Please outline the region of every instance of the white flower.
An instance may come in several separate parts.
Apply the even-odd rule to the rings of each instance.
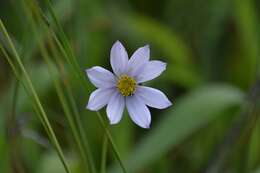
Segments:
[[[107,105],[106,112],[111,124],[116,124],[121,120],[125,105],[132,120],[138,125],[144,128],[149,128],[151,121],[151,115],[147,106],[153,107],[159,109],[163,109],[168,107],[172,104],[165,95],[160,91],[156,89],[139,85],[142,83],[153,79],[159,76],[166,68],[166,63],[160,61],[150,60],[150,51],[149,46],[142,47],[136,50],[130,59],[128,59],[128,55],[123,45],[118,40],[112,47],[110,55],[110,61],[114,74],[102,67],[96,66],[86,70],[87,75],[89,79],[98,89],[91,93],[87,107],[88,110],[96,111]]]

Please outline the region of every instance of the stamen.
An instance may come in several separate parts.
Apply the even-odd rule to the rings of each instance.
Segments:
[[[133,78],[126,75],[122,75],[122,77],[121,75],[118,81],[117,86],[117,87],[120,93],[124,96],[134,95],[132,94],[135,92],[136,88],[136,82],[134,78],[133,80]]]

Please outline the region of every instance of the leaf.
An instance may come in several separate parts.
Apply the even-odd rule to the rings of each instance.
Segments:
[[[127,159],[125,163],[127,168],[129,172],[136,172],[142,168],[143,168],[156,159],[159,159],[162,155],[166,154],[169,150],[175,147],[179,144],[190,135],[195,132],[199,129],[215,119],[221,113],[228,108],[242,104],[244,94],[239,90],[233,87],[226,85],[211,85],[209,86],[203,87],[195,90],[185,96],[176,102],[176,105],[173,104],[172,109],[165,115],[161,121],[150,133],[147,137],[143,139],[132,153]],[[119,168],[115,168],[109,171],[112,173],[119,172]]]

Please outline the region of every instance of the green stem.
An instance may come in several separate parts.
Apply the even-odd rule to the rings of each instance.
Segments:
[[[105,131],[105,135],[106,134],[111,145],[114,153],[124,173],[128,173],[127,172],[122,160],[117,148],[115,144],[111,134],[109,130],[109,129],[106,128],[105,123],[99,111],[96,111],[97,117],[98,115],[99,122]],[[62,52],[64,57],[67,59],[69,59],[68,54],[67,54],[65,49],[62,46],[62,45],[58,39],[55,33],[53,31],[52,33],[54,38],[61,51]],[[81,81],[86,81],[83,79],[79,81],[82,82],[83,84],[85,83]],[[89,89],[88,88],[87,85],[85,88]],[[78,73],[82,73],[81,71]]]
[[[55,13],[49,0],[44,0],[46,4],[48,9],[50,12],[51,16],[54,21],[56,27],[59,32],[58,33],[63,44],[59,43],[56,44],[64,45],[62,47],[64,48],[65,52],[66,55],[64,55],[66,58],[69,64],[72,68],[75,73],[75,77],[82,83],[85,88],[89,88],[87,87],[87,83],[82,72],[74,54],[67,38],[57,18]],[[112,136],[109,131],[104,125],[104,121],[100,113],[97,110],[97,116],[98,114],[100,124],[102,125],[105,131],[112,146],[113,152],[114,152],[119,163],[122,169],[125,173],[127,172],[125,168],[122,160],[120,156],[117,148],[113,140]],[[59,42],[59,39],[54,39]],[[54,35],[56,34],[53,31]]]
[[[28,88],[31,93],[33,98],[34,98],[35,104],[36,105],[41,116],[40,115],[43,124],[45,124],[44,126],[50,139],[52,142],[64,167],[67,173],[71,173],[70,169],[67,164],[65,160],[64,154],[62,150],[54,132],[49,121],[45,111],[35,90],[31,80],[20,58],[13,44],[5,27],[1,19],[0,20],[0,27],[3,33],[3,34],[7,40],[8,44],[9,45],[14,56],[21,70],[24,75],[26,81],[28,85]],[[9,64],[15,69],[15,67],[13,63]],[[5,57],[10,60],[7,61],[10,62],[11,62],[10,58]]]
[[[114,152],[117,159],[118,160],[121,167],[124,173],[127,173],[126,169],[121,159],[121,157],[114,142],[111,134],[109,130],[106,125],[104,120],[100,113],[100,112],[97,111],[97,114],[100,122],[102,126],[105,131],[106,136],[107,134],[108,140],[109,140],[112,147],[113,151]]]
[[[83,140],[84,145],[86,150],[86,153],[88,157],[88,161],[92,172],[96,173],[96,170],[93,157],[92,156],[90,148],[89,143],[87,140],[84,130],[83,126],[82,125],[78,110],[77,111],[76,103],[73,97],[71,89],[69,86],[69,85],[64,84],[66,89],[67,89],[69,101],[71,102],[72,108],[75,116],[75,120],[78,127],[79,132]]]
[[[107,154],[108,144],[108,140],[106,135],[104,135],[103,140],[102,151],[101,160],[101,164],[100,173],[106,173],[106,168]]]
[[[96,170],[91,152],[90,153],[90,149],[84,130],[80,119],[80,115],[78,109],[76,105],[76,102],[73,96],[69,83],[66,82],[65,78],[62,78],[62,81],[68,96],[68,100],[72,108],[72,111],[74,115],[75,119],[75,125],[81,137],[82,142],[86,151],[85,151],[87,156],[88,164],[90,168],[91,172],[96,173]],[[52,51],[54,55],[55,60],[59,67],[58,66],[61,76],[64,76],[62,69],[63,65],[60,63],[62,63],[59,59],[56,51],[55,46],[52,41],[49,41],[49,44]]]
[[[92,172],[90,168],[90,164],[87,161],[86,155],[85,154],[82,140],[80,135],[77,130],[76,124],[74,122],[72,114],[69,108],[69,105],[65,96],[63,93],[61,84],[60,83],[56,78],[52,77],[53,82],[59,99],[61,103],[63,109],[67,120],[72,131],[72,134],[75,140],[79,150],[79,152],[83,161],[84,165],[90,171],[88,172]],[[48,67],[49,73],[52,74],[55,70],[47,51],[44,45],[38,40],[41,53]],[[30,12],[31,11],[27,10],[28,17],[30,18],[33,29],[36,37],[37,37],[36,24],[36,23],[32,17]],[[35,13],[34,17],[35,16],[37,18],[38,22],[41,22],[40,18],[36,10],[32,4],[33,9]],[[51,41],[49,38],[49,45]]]

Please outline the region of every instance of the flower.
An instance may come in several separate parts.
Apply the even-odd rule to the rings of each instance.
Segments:
[[[87,75],[89,79],[98,89],[91,93],[87,106],[88,110],[97,111],[107,105],[106,111],[110,124],[116,124],[121,120],[124,109],[126,107],[131,118],[138,126],[149,129],[151,121],[151,115],[147,106],[159,109],[163,109],[173,105],[164,94],[164,93],[159,90],[150,87],[142,86],[141,83],[151,80],[159,76],[166,68],[166,63],[160,61],[152,60],[150,62],[150,47],[147,45],[136,50],[130,59],[128,59],[128,55],[123,45],[117,40],[112,47],[110,55],[110,61],[114,74],[102,67],[96,66],[86,70]]]

